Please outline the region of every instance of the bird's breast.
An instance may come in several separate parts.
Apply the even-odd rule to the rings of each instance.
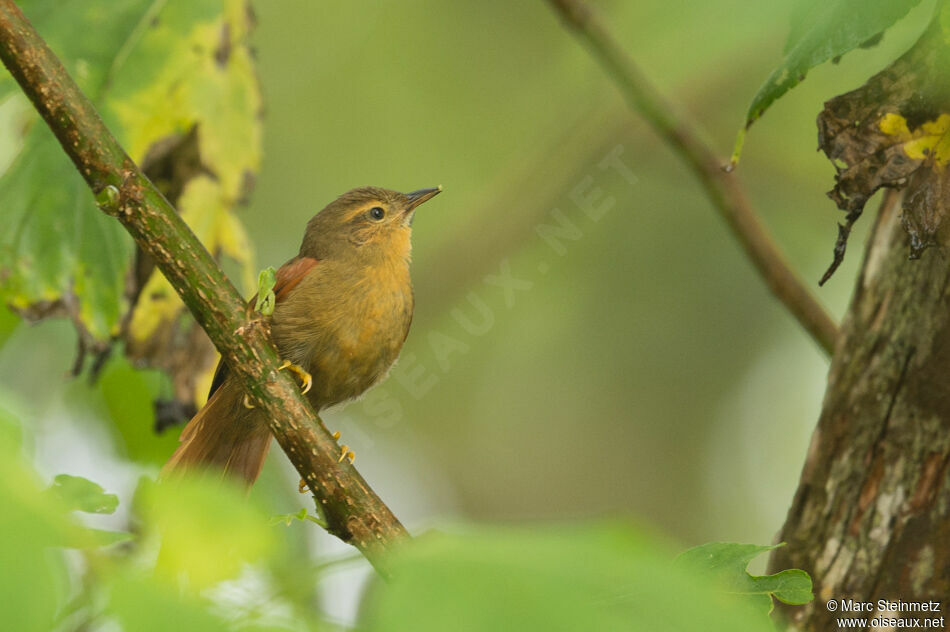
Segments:
[[[273,327],[275,340],[282,353],[287,353],[292,361],[306,367],[313,377],[313,386],[309,394],[314,405],[319,409],[357,397],[385,376],[395,361],[406,337],[412,316],[413,300],[407,265],[365,266],[355,274],[351,270],[336,270],[322,263],[314,268],[314,278],[294,291],[287,299],[288,309],[275,310]]]

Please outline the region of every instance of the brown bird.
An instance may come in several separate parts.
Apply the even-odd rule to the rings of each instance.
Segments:
[[[405,194],[372,186],[348,191],[309,220],[299,253],[276,272],[275,308],[271,317],[272,337],[281,357],[304,378],[304,389],[316,411],[357,397],[387,374],[407,337],[413,311],[413,297],[409,271],[411,222],[417,207],[441,192],[441,187],[420,190]],[[182,431],[181,444],[165,466],[163,473],[190,467],[217,467],[252,484],[262,468],[272,438],[264,413],[246,404],[242,387],[222,359],[216,371],[208,401]]]

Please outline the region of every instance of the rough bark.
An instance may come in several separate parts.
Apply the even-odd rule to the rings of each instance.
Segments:
[[[815,580],[815,601],[804,607],[787,608],[786,613],[798,628],[812,630],[838,630],[835,619],[846,614],[827,610],[827,600],[945,600],[950,594],[950,487],[947,467],[950,460],[950,270],[945,253],[933,247],[916,260],[908,258],[910,239],[901,224],[899,204],[884,204],[869,242],[864,264],[831,366],[822,413],[811,442],[801,482],[780,538],[789,543],[772,555],[772,569],[804,568]]]
[[[875,191],[889,188],[868,244],[862,269],[833,357],[822,412],[813,436],[799,486],[780,537],[789,544],[772,555],[771,569],[803,568],[814,577],[816,600],[807,606],[784,609],[796,629],[839,630],[837,618],[886,616],[908,622],[944,616],[941,630],[949,620],[942,608],[950,605],[950,296],[950,275],[947,184],[950,113],[950,39],[941,26],[950,16],[950,3],[939,4],[933,23],[911,50],[858,89],[830,100],[819,117],[819,143],[837,169],[836,186],[829,195],[847,215],[840,231],[831,273],[843,255],[848,232]],[[913,602],[949,601],[936,613],[879,611],[877,600]],[[843,605],[870,604],[870,611],[850,612]]]

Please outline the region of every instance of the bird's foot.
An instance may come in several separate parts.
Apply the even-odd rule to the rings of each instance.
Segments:
[[[297,375],[301,381],[300,387],[303,394],[305,394],[312,388],[312,378],[311,374],[301,367],[290,362],[291,361],[284,360],[278,368],[278,370],[288,369]]]
[[[248,394],[246,393],[245,392],[242,402],[245,408],[249,409],[253,409],[256,407],[255,406],[251,401]]]
[[[341,453],[337,461],[341,463],[344,459],[348,459],[350,464],[354,463],[355,457],[354,451],[351,451],[347,445],[342,445],[340,449],[341,449]],[[341,435],[339,431],[335,431],[332,435],[334,440],[338,440]]]

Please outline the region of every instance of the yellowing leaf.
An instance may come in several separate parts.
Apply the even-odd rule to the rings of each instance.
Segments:
[[[918,127],[915,131],[911,132],[904,117],[895,113],[887,113],[881,119],[879,126],[882,132],[888,135],[896,137],[903,145],[904,152],[909,158],[922,161],[931,158],[937,166],[944,167],[950,159],[950,114],[940,114],[937,119],[925,122]]]
[[[187,183],[178,203],[180,214],[199,238],[212,253],[225,252],[241,264],[245,275],[253,273],[254,258],[249,240],[240,222],[233,214],[219,183],[207,176],[198,176]],[[133,311],[129,331],[130,343],[144,343],[156,335],[159,328],[175,320],[184,309],[184,305],[176,292],[160,272],[156,270],[148,280]],[[251,285],[245,277],[244,284]]]
[[[154,270],[144,287],[133,310],[127,333],[127,352],[133,360],[162,368],[171,374],[175,388],[175,396],[181,403],[192,403],[197,407],[205,402],[218,355],[192,319],[178,295],[160,272]],[[187,182],[178,201],[179,213],[206,246],[214,255],[225,254],[240,264],[241,282],[245,288],[253,287],[255,259],[252,245],[243,226],[232,210],[234,202],[223,190],[221,182],[207,175],[200,175]],[[202,342],[198,347],[193,343],[196,335]]]
[[[211,253],[223,253],[237,261],[246,290],[252,287],[256,268],[251,245],[233,209],[246,195],[246,189],[261,161],[261,98],[247,39],[251,23],[245,0],[191,0],[187,2],[130,1],[117,4],[98,0],[65,4],[54,0],[24,0],[20,4],[26,14],[59,55],[130,155],[140,164],[168,140],[195,135],[194,167],[173,197],[183,217],[198,231]],[[120,225],[96,209],[93,197],[44,125],[34,123],[20,153],[0,180],[4,212],[0,217],[0,298],[35,318],[71,314],[89,349],[104,349],[120,330],[130,308],[131,333],[139,342],[176,325],[183,311],[176,295],[161,281],[138,269],[130,274],[135,247]],[[170,369],[162,358],[145,353],[131,358],[138,363]],[[0,68],[0,93],[11,90],[8,75]],[[137,307],[129,304],[132,297],[142,300]],[[202,181],[190,187],[193,177]]]
[[[133,159],[142,160],[149,149],[158,139],[185,133],[196,123],[202,165],[210,171],[221,186],[221,193],[230,208],[240,199],[246,173],[256,171],[260,161],[261,129],[258,118],[261,107],[261,99],[247,43],[249,26],[245,3],[241,0],[199,0],[187,3],[168,3],[142,36],[140,42],[124,62],[122,67],[134,71],[122,73],[113,84],[109,109],[124,131],[126,147]],[[153,75],[143,77],[133,69],[151,66],[158,54],[165,59]],[[160,109],[149,106],[161,102]]]
[[[945,168],[950,157],[950,120],[942,90],[946,83],[946,69],[950,63],[950,43],[945,36],[945,27],[950,14],[950,9],[944,7],[915,45],[906,53],[859,88],[829,100],[818,117],[819,145],[836,167],[835,185],[829,195],[846,215],[844,223],[839,225],[833,261],[821,282],[828,279],[843,259],[849,234],[871,196],[881,188],[903,190],[901,223],[910,237],[910,255],[915,258],[934,243],[950,207],[950,171]]]
[[[226,256],[239,264],[240,284],[248,293],[254,285],[256,265],[253,247],[234,209],[246,195],[246,186],[259,167],[261,147],[261,98],[247,41],[251,23],[243,0],[202,0],[196,3],[171,3],[162,9],[155,24],[144,31],[136,48],[123,63],[123,67],[147,66],[159,50],[175,62],[163,64],[147,82],[127,72],[113,84],[114,100],[110,101],[109,115],[119,121],[121,128],[128,131],[125,141],[134,159],[146,161],[160,139],[182,138],[194,154],[189,172],[169,186],[177,191],[169,195],[182,217],[215,257]],[[172,376],[175,399],[182,404],[202,404],[216,359],[214,350],[196,329],[179,298],[158,271],[153,271],[140,294],[129,321],[127,353],[134,362],[164,369]],[[164,105],[159,111],[147,106],[157,101]],[[203,341],[194,348],[196,336]]]

